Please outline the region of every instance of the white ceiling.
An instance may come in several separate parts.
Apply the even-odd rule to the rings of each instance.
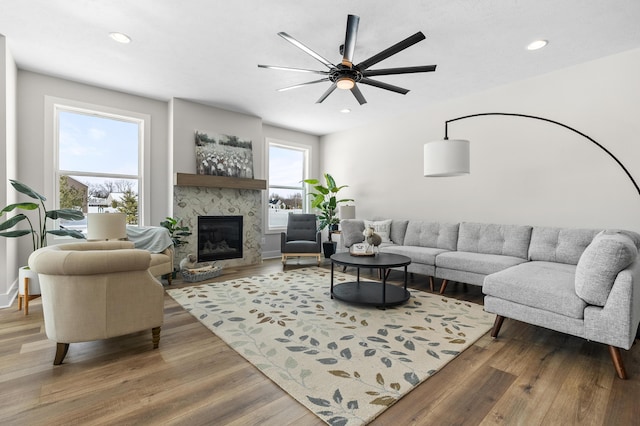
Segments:
[[[415,110],[430,104],[552,71],[597,58],[640,47],[640,0],[325,0],[319,1],[279,0],[0,0],[0,29],[19,68],[166,101],[175,97],[261,117],[266,123],[319,135],[335,132]],[[339,45],[343,43],[348,13],[361,16],[354,59],[355,64],[421,30],[428,38],[371,68],[438,64],[437,72],[380,77],[376,79],[412,90],[405,96],[369,86],[359,85],[368,103],[360,107],[350,92],[337,90],[321,104],[314,103],[329,86],[328,82],[278,93],[276,89],[320,78],[316,75],[257,68],[257,63],[323,70],[322,64],[276,35],[282,30],[334,63],[340,62]],[[133,42],[125,46],[112,41],[107,34],[116,30],[130,35]],[[529,42],[540,38],[549,39],[548,47],[533,53],[524,49]],[[351,108],[351,114],[339,113],[342,108]]]

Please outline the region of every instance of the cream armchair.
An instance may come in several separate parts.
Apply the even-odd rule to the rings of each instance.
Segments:
[[[164,288],[149,272],[151,254],[145,250],[133,249],[133,242],[119,241],[73,243],[44,247],[33,252],[29,258],[29,267],[39,274],[46,335],[57,343],[54,365],[61,365],[71,343],[104,339],[148,329],[152,330],[153,349],[158,347],[164,312]]]

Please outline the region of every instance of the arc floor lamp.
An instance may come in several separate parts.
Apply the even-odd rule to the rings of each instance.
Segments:
[[[457,139],[448,140],[448,123],[471,118],[486,116],[505,116],[518,117],[538,120],[554,124],[562,127],[578,134],[597,146],[616,162],[622,169],[633,184],[639,196],[640,194],[640,188],[628,170],[618,158],[602,145],[587,135],[567,125],[554,120],[526,114],[495,112],[489,112],[463,116],[445,121],[445,136],[443,140],[429,142],[424,145],[424,177],[440,177],[465,175],[470,173],[469,148],[469,141]]]

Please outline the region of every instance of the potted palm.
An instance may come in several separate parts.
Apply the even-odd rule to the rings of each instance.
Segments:
[[[70,209],[47,210],[44,203],[47,199],[28,186],[16,180],[9,179],[15,190],[37,201],[33,202],[22,202],[9,205],[0,210],[0,217],[13,210],[38,211],[37,228],[29,217],[23,213],[19,213],[0,223],[0,237],[15,238],[27,235],[31,236],[34,251],[47,245],[47,233],[59,236],[67,236],[84,240],[84,236],[80,231],[67,229],[61,226],[57,229],[47,229],[47,219],[55,220],[59,219],[72,220],[81,220],[85,218],[82,211]],[[19,268],[19,294],[40,294],[37,274],[29,270],[28,266]],[[10,229],[22,222],[27,223],[28,229]],[[23,285],[25,276],[30,279],[30,285],[26,293]]]
[[[189,236],[193,234],[188,226],[182,226],[180,218],[166,217],[164,221],[160,222],[160,225],[168,230],[172,240],[173,244],[176,249],[181,246],[188,244],[188,240],[182,239]],[[178,270],[174,267],[172,274],[172,278],[176,277]]]
[[[325,258],[329,258],[335,251],[336,242],[332,242],[332,230],[336,230],[339,224],[339,217],[337,216],[338,206],[343,203],[355,200],[352,199],[338,199],[336,195],[341,189],[348,187],[347,185],[337,186],[333,177],[329,173],[324,173],[325,186],[317,179],[307,179],[302,181],[312,186],[314,191],[308,194],[312,199],[312,207],[319,210],[318,218],[319,220],[319,231],[328,228],[328,241],[323,243],[323,247]]]

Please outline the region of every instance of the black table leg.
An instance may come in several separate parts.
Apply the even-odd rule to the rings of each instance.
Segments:
[[[331,268],[330,293],[331,299],[333,299],[333,295],[334,279],[334,262],[331,262]]]
[[[383,309],[386,309],[386,274],[384,269],[380,269],[380,271],[382,275],[382,305]]]

